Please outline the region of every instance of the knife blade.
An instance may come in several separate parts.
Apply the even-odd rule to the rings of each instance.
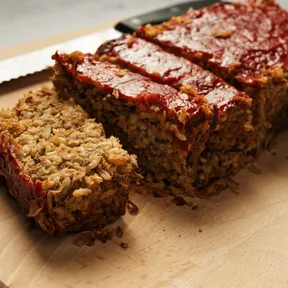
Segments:
[[[184,13],[191,7],[198,9],[202,7],[210,5],[218,1],[216,0],[197,0],[199,1],[186,2],[148,13],[127,19],[117,24],[115,28],[111,28],[98,32],[84,36],[65,42],[46,47],[42,49],[3,60],[0,63],[0,83],[38,72],[39,72],[53,66],[54,62],[51,57],[57,50],[61,53],[69,53],[78,50],[84,53],[94,53],[96,50],[103,42],[120,37],[123,33],[132,32],[139,27],[148,23],[160,23],[168,19],[174,15],[176,16]]]
[[[84,53],[94,53],[97,47],[107,40],[119,37],[123,34],[113,28],[110,28],[99,32],[81,37],[62,43],[60,43],[35,51],[22,55],[16,56],[12,58],[7,59],[0,62],[0,83],[14,79],[47,69],[52,66],[54,62],[51,57],[57,50],[61,53],[70,53],[77,50],[81,51]]]
[[[205,0],[195,1],[191,2],[186,2],[173,6],[158,10],[126,19],[118,23],[115,27],[115,29],[120,31],[124,33],[131,33],[136,30],[140,26],[146,25],[147,23],[153,24],[157,24],[165,21],[169,19],[173,16],[177,16],[185,13],[190,8],[199,9],[206,6],[212,5],[214,3],[222,1],[220,0]]]

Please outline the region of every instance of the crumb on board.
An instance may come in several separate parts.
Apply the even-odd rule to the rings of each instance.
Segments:
[[[127,209],[130,214],[138,214],[139,210],[139,209],[136,204],[135,204],[130,200],[128,200],[127,205]]]
[[[202,229],[199,229],[198,232],[201,233],[202,233]]]
[[[124,242],[121,242],[120,245],[123,249],[127,249],[128,248],[128,244]]]
[[[183,197],[179,196],[174,196],[173,201],[174,204],[175,202],[176,206],[183,206],[187,205],[187,203],[185,199]]]
[[[108,240],[112,240],[114,232],[115,229],[113,228],[105,228],[107,229],[98,230],[94,230],[95,235],[96,239],[102,242],[103,243],[104,243]]]
[[[73,244],[80,247],[85,246],[92,246],[95,242],[95,240],[97,240],[103,243],[107,242],[107,240],[112,240],[115,228],[106,228],[105,229],[99,230],[91,230],[82,232],[77,234],[73,241]]]

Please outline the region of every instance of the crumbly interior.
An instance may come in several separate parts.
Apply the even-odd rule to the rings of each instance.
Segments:
[[[136,156],[130,155],[122,147],[116,137],[106,138],[102,125],[89,118],[81,107],[70,101],[59,100],[57,93],[49,89],[44,89],[36,94],[32,92],[19,101],[15,109],[0,112],[0,131],[8,131],[10,144],[14,146],[14,153],[24,173],[31,177],[33,183],[40,180],[42,184],[42,188],[47,194],[47,212],[57,223],[60,228],[68,223],[76,223],[80,212],[82,215],[91,213],[91,204],[98,202],[105,203],[105,199],[120,192],[127,196],[129,184],[135,175],[134,169],[137,165]]]
[[[214,113],[217,124],[214,130],[211,124],[209,133],[206,143],[202,142],[201,151],[196,150],[191,146],[191,152],[183,154],[182,161],[184,168],[179,175],[166,175],[166,178],[172,178],[174,183],[180,183],[187,190],[191,189],[191,183],[197,187],[206,186],[213,179],[234,174],[237,171],[253,158],[257,146],[252,124],[253,117],[251,109],[252,104],[248,99],[239,93],[238,95],[231,96],[226,106],[217,107],[209,106]],[[122,104],[122,109],[118,109],[118,113],[114,111],[114,123],[122,127],[124,132],[128,133],[128,140],[134,147],[139,148],[137,144],[135,145],[131,138],[138,138],[138,142],[143,143],[147,151],[140,152],[148,155],[144,157],[138,157],[142,165],[149,159],[154,163],[157,152],[164,143],[158,143],[152,150],[144,144],[152,138],[147,135],[143,135],[143,130],[147,130],[147,128],[141,129],[134,133],[137,126],[148,126],[142,122],[141,115],[135,114],[131,117],[131,111],[127,114],[127,105]],[[106,61],[115,63],[121,67],[151,78],[151,74],[146,72],[145,67],[142,69],[135,69],[139,64],[137,61],[131,64],[121,61],[121,57],[116,53],[116,57],[104,54],[99,48],[102,61]],[[103,104],[95,107],[95,111],[104,110],[106,111],[99,117],[99,121],[107,118],[111,120],[112,116],[106,117],[112,107],[119,107],[119,101],[111,99],[107,100],[107,95],[104,99]],[[179,89],[178,82],[171,85],[175,88],[188,93],[192,89],[194,92],[198,88],[182,85]],[[157,135],[162,132],[152,133],[160,126],[156,124],[162,120],[157,118],[154,124],[148,127],[150,133]],[[92,107],[84,97],[76,96],[78,102],[85,106],[86,110]],[[161,158],[157,174],[158,176],[166,161]],[[92,88],[92,94],[87,93],[90,102],[96,102],[90,96],[102,97],[94,93]],[[152,80],[162,84],[163,82],[157,78]],[[161,69],[159,65],[155,63],[155,69]],[[164,159],[166,159],[165,154],[170,155],[164,150]],[[149,172],[150,163],[145,170]],[[121,120],[117,121],[117,115],[119,115]],[[78,93],[80,96],[86,92]],[[77,95],[77,91],[75,91],[73,95]],[[167,127],[170,124],[165,122]],[[212,93],[217,91],[217,87]],[[175,157],[171,162],[175,162]],[[170,170],[166,167],[166,171]],[[162,185],[154,185],[164,187]]]
[[[158,181],[163,180],[176,183],[171,180],[175,179],[175,175],[185,174],[187,169],[186,159],[190,149],[182,147],[188,143],[194,148],[193,153],[193,166],[196,167],[201,153],[204,148],[205,138],[207,134],[208,124],[208,120],[197,127],[197,132],[194,136],[190,135],[187,141],[188,135],[178,132],[178,140],[171,132],[171,127],[173,124],[164,115],[151,110],[145,112],[137,113],[135,104],[120,101],[111,95],[103,93],[94,87],[80,84],[74,89],[68,79],[64,78],[58,74],[60,76],[54,82],[57,87],[58,80],[61,85],[66,82],[67,93],[61,93],[66,97],[73,96],[82,107],[98,120],[102,122],[107,132],[120,138],[122,143],[126,143],[125,148],[136,153],[141,164],[142,171],[156,173]],[[176,179],[177,184],[181,179]],[[195,175],[195,167],[193,172]],[[161,187],[165,187],[164,183]]]
[[[220,137],[225,137],[225,129],[208,134],[208,127],[201,126],[194,128],[199,131],[192,138],[181,143],[191,145],[184,150],[170,135],[168,131],[171,124],[168,120],[151,111],[143,113],[137,113],[135,104],[117,99],[111,95],[104,93],[91,85],[72,81],[67,76],[60,65],[55,65],[56,72],[54,76],[54,85],[62,91],[61,95],[68,97],[73,96],[82,107],[91,115],[103,123],[106,131],[120,138],[125,147],[137,155],[143,172],[150,176],[145,179],[148,186],[157,189],[171,189],[172,193],[192,195],[195,193],[195,187],[202,187],[221,177],[226,177],[235,174],[244,164],[247,160],[250,147],[249,137],[242,137],[247,131],[243,128],[241,133],[233,133],[240,137],[227,138],[222,142]],[[231,117],[222,123],[222,127],[233,126],[233,120],[237,123],[249,124],[250,110],[246,110]]]

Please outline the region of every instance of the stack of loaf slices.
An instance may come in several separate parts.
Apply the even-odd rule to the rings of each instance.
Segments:
[[[177,195],[213,194],[226,187],[227,179],[253,160],[270,142],[276,132],[285,127],[288,105],[288,13],[272,1],[251,1],[247,3],[219,3],[197,10],[190,10],[185,14],[158,25],[146,25],[134,33],[105,43],[98,48],[95,54],[84,54],[78,51],[70,54],[53,54],[54,64],[53,89],[46,88],[25,95],[13,109],[0,112],[0,175],[5,177],[10,191],[27,215],[34,218],[44,230],[53,235],[69,231],[81,231],[86,229],[101,228],[124,214],[129,192],[136,184]]]

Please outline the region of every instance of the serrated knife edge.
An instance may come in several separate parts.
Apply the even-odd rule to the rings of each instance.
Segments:
[[[66,42],[58,43],[51,46],[46,47],[42,49],[20,55],[4,60],[0,61],[0,83],[7,81],[38,72],[44,70],[53,65],[53,61],[51,58],[52,54],[57,50],[61,53],[70,53],[76,50],[87,53],[94,53],[99,45],[100,45],[105,41],[115,38],[120,37],[122,34],[113,28],[110,28],[105,30],[70,40]]]

